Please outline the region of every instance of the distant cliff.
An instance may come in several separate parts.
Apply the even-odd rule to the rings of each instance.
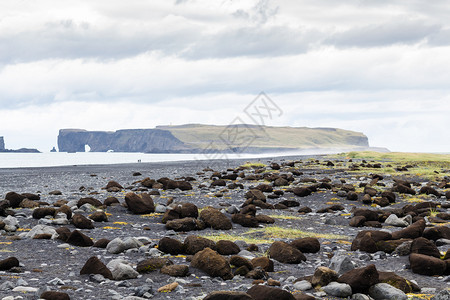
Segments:
[[[117,152],[145,152],[152,153],[179,152],[186,149],[183,143],[173,136],[169,131],[156,129],[139,129],[119,130],[114,132],[96,131],[89,131],[78,129],[63,129],[59,131],[58,142],[59,152],[85,152],[85,145],[89,146],[91,152],[106,152],[110,150]]]
[[[4,137],[2,136],[0,136],[0,152],[13,153],[39,153],[41,152],[36,149],[26,148],[14,149],[16,150],[6,149],[5,146]]]
[[[159,126],[154,129],[139,129],[119,130],[114,132],[98,131],[88,131],[80,129],[60,129],[58,139],[59,152],[84,152],[87,144],[92,152],[106,152],[110,150],[117,152],[175,153],[196,153],[206,151],[235,152],[250,152],[254,153],[290,151],[310,149],[356,149],[369,147],[368,139],[363,133],[334,128],[281,127],[245,125],[221,126],[194,124],[176,126]]]

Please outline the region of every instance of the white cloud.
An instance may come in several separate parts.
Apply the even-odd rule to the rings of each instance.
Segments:
[[[9,148],[36,146],[45,151],[56,143],[57,129],[65,127],[77,127],[102,130],[139,127],[143,128],[168,123],[212,123],[227,124],[261,91],[265,91],[280,104],[285,113],[274,125],[341,127],[366,132],[373,145],[405,150],[448,151],[448,135],[444,129],[449,126],[446,115],[449,111],[450,51],[450,5],[442,0],[425,3],[421,1],[368,1],[354,0],[338,3],[328,0],[273,1],[269,0],[215,1],[196,0],[180,1],[101,1],[73,0],[57,2],[22,0],[0,2],[0,135],[4,135]]]

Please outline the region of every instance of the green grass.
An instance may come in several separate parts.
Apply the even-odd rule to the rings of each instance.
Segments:
[[[257,168],[266,167],[266,164],[258,162],[248,162],[244,164],[239,167],[248,168]]]
[[[362,152],[353,152],[343,153],[336,155],[328,156],[333,158],[358,159],[363,159],[369,162],[369,163],[373,161],[381,163],[383,167],[381,168],[369,168],[361,167],[359,171],[349,171],[353,173],[369,172],[383,174],[389,174],[395,177],[408,176],[415,176],[429,179],[433,179],[437,176],[450,176],[450,155],[446,154],[418,153],[404,153],[400,152],[382,153],[367,151]],[[408,165],[408,171],[397,171],[395,168]],[[389,167],[386,165],[392,165]]]
[[[225,149],[229,147],[238,147],[247,146],[254,147],[277,148],[279,147],[295,149],[301,148],[340,147],[349,147],[354,146],[354,141],[365,137],[362,133],[358,132],[332,128],[328,129],[320,128],[294,127],[270,127],[266,126],[260,127],[241,127],[238,131],[225,126],[221,126],[194,124],[180,126],[158,126],[158,128],[170,131],[174,136],[186,144],[194,148],[205,148],[213,146],[216,149]]]
[[[355,152],[342,153],[337,155],[338,157],[342,157],[354,159],[360,159],[382,161],[388,161],[401,163],[424,162],[445,162],[450,163],[450,154],[419,153],[399,152],[394,152],[384,153],[369,151],[359,151],[361,152],[353,151]]]
[[[200,236],[211,240],[215,242],[217,242],[221,240],[227,240],[235,242],[235,241],[240,240],[244,241],[248,244],[270,244],[272,241],[269,239],[254,238],[249,236],[247,236],[244,234],[240,235],[230,234],[225,234],[221,233],[223,234],[212,234],[198,235]]]
[[[246,234],[250,235],[253,234],[257,234],[262,236],[268,239],[279,238],[294,239],[308,237],[312,237],[324,239],[335,239],[346,240],[350,238],[348,236],[332,234],[320,233],[313,232],[300,230],[301,229],[286,228],[278,226],[268,226],[261,229],[255,229],[249,230]]]

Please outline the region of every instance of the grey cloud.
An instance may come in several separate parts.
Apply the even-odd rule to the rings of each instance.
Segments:
[[[324,40],[324,43],[344,47],[374,47],[387,46],[395,44],[414,44],[431,36],[439,32],[443,28],[439,25],[433,24],[425,24],[419,21],[396,21],[388,23],[380,24],[375,24],[353,28],[343,32],[339,32],[332,35]]]

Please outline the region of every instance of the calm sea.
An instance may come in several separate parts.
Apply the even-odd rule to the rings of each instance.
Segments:
[[[193,160],[208,160],[211,158],[200,154],[155,154],[133,153],[99,153],[95,152],[71,153],[56,152],[54,153],[0,153],[0,168],[12,168],[35,167],[69,166],[76,165],[93,165],[112,164],[158,162],[167,162]],[[239,159],[267,157],[279,156],[282,154],[239,154],[227,154],[226,157],[230,159]]]

